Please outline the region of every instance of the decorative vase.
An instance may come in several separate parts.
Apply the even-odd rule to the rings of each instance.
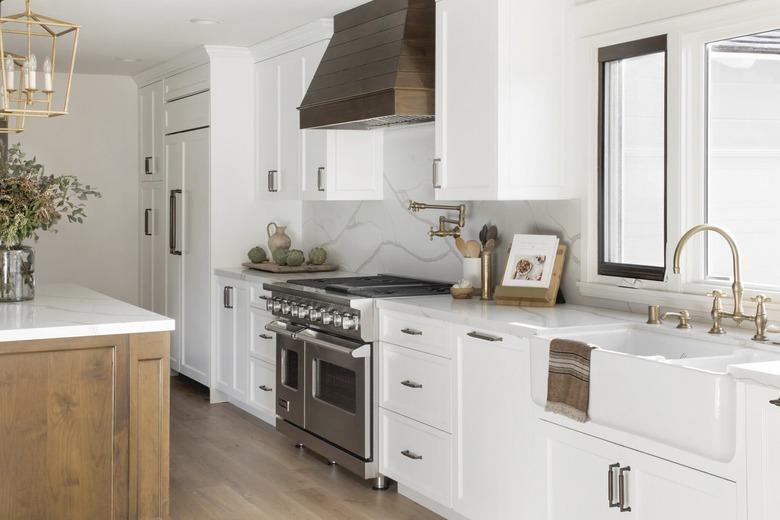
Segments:
[[[0,245],[0,302],[16,302],[34,299],[35,288],[34,267],[34,252],[31,247],[21,245],[8,247]]]
[[[275,250],[289,250],[291,246],[291,239],[286,233],[286,226],[280,226],[273,222],[270,222],[267,227],[267,233],[269,238],[268,245],[272,255]],[[271,231],[273,226],[273,232]]]
[[[481,258],[463,258],[462,265],[463,272],[462,275],[462,279],[467,280],[471,283],[473,288],[476,290],[482,287],[481,268]]]

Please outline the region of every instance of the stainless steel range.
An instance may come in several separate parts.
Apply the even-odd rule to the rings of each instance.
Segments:
[[[276,334],[277,380],[276,429],[295,441],[298,446],[305,446],[364,478],[377,478],[376,487],[384,488],[384,480],[378,475],[374,455],[374,412],[373,383],[375,371],[373,345],[377,337],[374,298],[446,294],[451,284],[384,275],[362,277],[294,280],[283,283],[264,284],[264,288],[273,294],[267,301],[267,308],[277,319],[266,325],[266,329]]]

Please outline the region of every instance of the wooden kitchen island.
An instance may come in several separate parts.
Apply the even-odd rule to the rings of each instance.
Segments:
[[[0,519],[109,519],[168,518],[169,505],[169,350],[174,321],[76,285],[63,284],[40,288],[34,301],[15,304],[0,304]]]

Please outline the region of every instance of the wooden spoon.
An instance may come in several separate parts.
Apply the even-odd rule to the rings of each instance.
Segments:
[[[496,244],[496,240],[491,238],[492,239],[488,239],[484,247],[484,251],[487,252],[491,252],[491,253],[495,250]]]
[[[481,252],[481,248],[480,243],[474,240],[469,240],[466,244],[467,252],[466,257],[471,258],[478,258]]]
[[[487,240],[494,239],[492,240],[497,240],[498,236],[497,226],[493,225],[488,228],[486,235]]]
[[[455,243],[458,250],[462,255],[462,256],[467,257],[468,255],[468,251],[467,247],[466,242],[463,238],[459,237],[455,238]]]

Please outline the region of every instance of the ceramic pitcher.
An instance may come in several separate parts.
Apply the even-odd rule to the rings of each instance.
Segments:
[[[270,222],[267,227],[267,233],[269,238],[268,242],[268,246],[271,253],[277,250],[289,250],[291,246],[291,239],[286,233],[286,226],[280,226],[273,222]]]

